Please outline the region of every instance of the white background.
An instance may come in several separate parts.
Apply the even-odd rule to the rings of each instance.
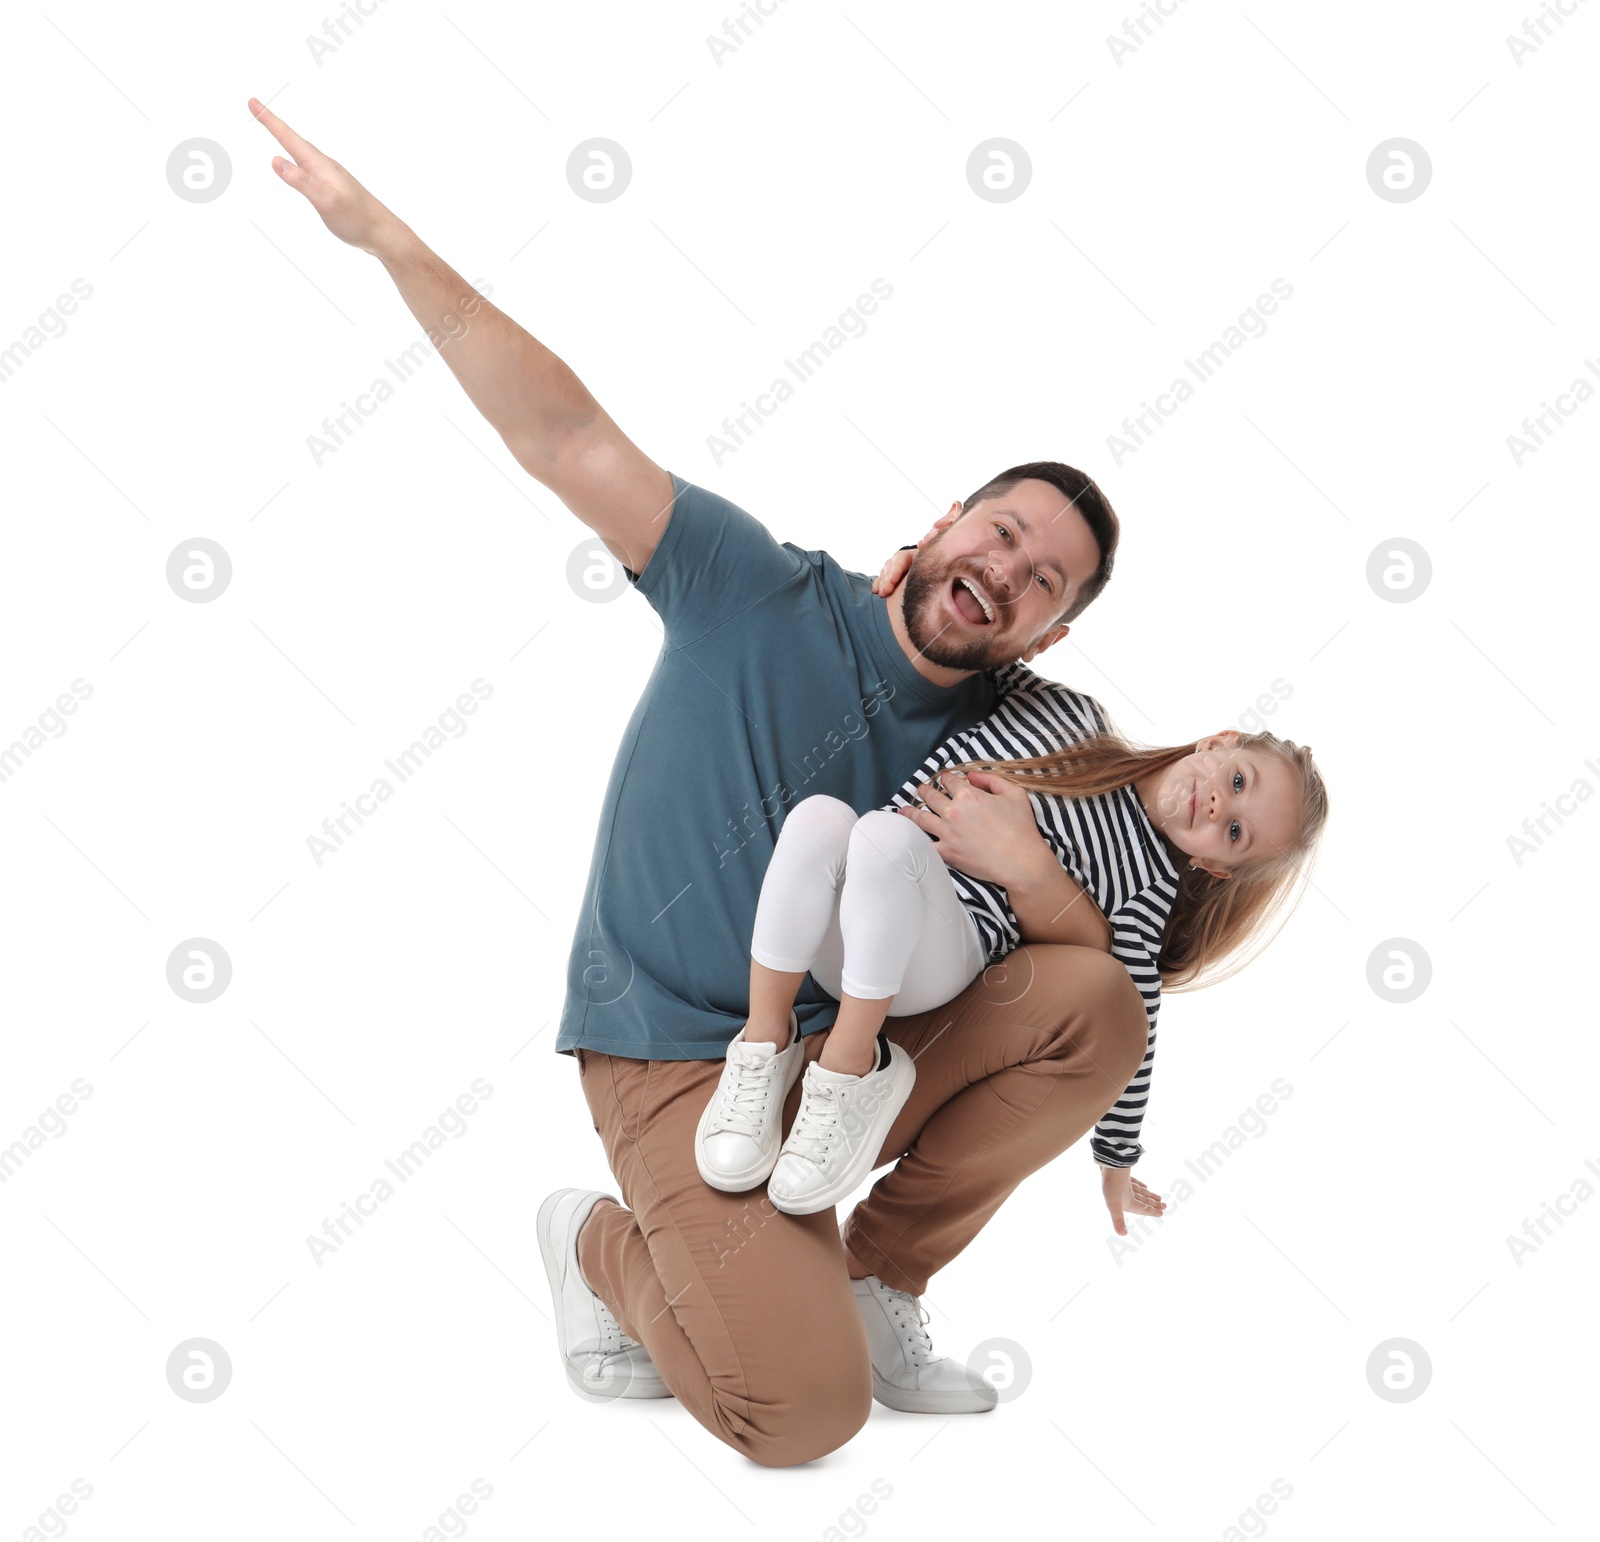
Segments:
[[[1593,277],[1598,6],[1584,5],[1518,64],[1525,3],[1218,7],[1190,0],[1117,62],[1127,2],[976,7],[784,4],[719,65],[706,41],[730,12],[714,4],[428,8],[390,0],[318,63],[319,6],[77,5],[8,22],[2,347],[82,278],[94,293],[3,382],[0,744],[21,738],[78,679],[93,692],[0,782],[7,955],[0,1146],[20,1139],[79,1077],[93,1089],[1,1184],[0,1538],[24,1537],[75,1479],[94,1492],[64,1523],[78,1537],[423,1537],[475,1479],[493,1487],[467,1533],[689,1536],[967,1535],[987,1525],[1154,1537],[1584,1534],[1593,1521],[1594,1272],[1600,1247],[1600,1155],[1586,958],[1600,805],[1575,801],[1518,862],[1507,839],[1580,780],[1600,789],[1590,629],[1597,403],[1583,403],[1519,466],[1506,440],[1600,355]],[[1333,809],[1313,884],[1271,950],[1236,981],[1167,1000],[1140,1173],[1170,1204],[1119,1262],[1086,1143],[1028,1181],[928,1293],[935,1347],[954,1356],[1001,1336],[1029,1357],[1028,1383],[990,1416],[940,1421],[878,1408],[847,1447],[803,1469],[758,1469],[669,1402],[585,1405],[563,1383],[532,1221],[546,1191],[611,1183],[570,1059],[552,1053],[569,947],[611,756],[661,641],[645,600],[586,601],[566,578],[586,530],[515,464],[435,356],[319,465],[307,438],[422,334],[375,261],[336,242],[268,166],[277,147],[244,107],[256,93],[564,358],[653,459],[751,510],[779,537],[865,572],[1008,464],[1062,458],[1099,477],[1126,529],[1112,585],[1037,668],[1098,696],[1129,734],[1163,744],[1227,726],[1284,680],[1272,728],[1316,748]],[[480,1076],[494,1089],[457,1138],[320,1267],[306,1240]],[[319,867],[306,840],[480,676],[494,688],[468,727]],[[707,439],[879,277],[894,288],[869,325],[720,464]],[[1118,460],[1107,440],[1278,279],[1294,294],[1146,444]],[[184,603],[165,580],[169,553],[200,536],[228,551],[233,581],[213,603]],[[1279,1077],[1293,1092],[1217,1173],[1179,1203],[1177,1179]],[[574,196],[566,157],[592,135],[626,147],[634,180],[604,205]],[[231,1356],[227,1393],[196,1405],[168,1389],[168,1354],[200,1336]],[[168,955],[195,936],[227,950],[232,984],[205,1006],[168,987]],[[1368,1356],[1395,1337],[1421,1345],[1433,1367],[1423,1396],[1395,1404],[1368,1386]],[[1368,154],[1397,135],[1426,147],[1433,178],[1410,203],[1374,194]],[[206,204],[173,194],[168,154],[197,136],[227,149],[232,182]],[[1004,204],[974,194],[966,159],[994,136],[1026,148],[1032,181]],[[1369,554],[1403,536],[1431,559],[1427,590],[1399,604],[1368,585]],[[1397,1005],[1368,985],[1369,956],[1398,937],[1432,960],[1428,990]],[[1519,1262],[1506,1240],[1559,1195],[1572,1213]],[[876,1479],[893,1492],[868,1518],[851,1508]],[[1270,1516],[1250,1512],[1275,1479],[1293,1492]]]

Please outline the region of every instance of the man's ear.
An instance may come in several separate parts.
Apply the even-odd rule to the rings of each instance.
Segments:
[[[1031,662],[1036,656],[1067,636],[1070,630],[1070,625],[1064,624],[1051,627],[1025,652],[1021,655],[1019,661],[1025,664]]]
[[[924,544],[945,530],[959,518],[962,512],[962,503],[958,501],[953,503],[948,511],[937,520],[929,529],[918,544]]]

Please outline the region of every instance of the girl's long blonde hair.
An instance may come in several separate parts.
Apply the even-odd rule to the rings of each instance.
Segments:
[[[1284,907],[1299,874],[1307,874],[1327,816],[1327,791],[1309,748],[1266,732],[1241,733],[1235,748],[1273,753],[1297,772],[1303,797],[1298,838],[1271,857],[1238,868],[1225,880],[1181,863],[1178,892],[1167,923],[1157,964],[1164,989],[1183,990],[1214,984],[1239,972],[1277,934],[1262,936],[1269,922],[1282,911],[1279,929],[1295,906]],[[995,761],[964,761],[961,766],[1004,774],[1029,788],[1081,799],[1114,792],[1152,771],[1162,771],[1195,752],[1195,745],[1140,749],[1110,730],[1042,756]],[[1259,945],[1248,957],[1237,957],[1249,942],[1259,938]]]

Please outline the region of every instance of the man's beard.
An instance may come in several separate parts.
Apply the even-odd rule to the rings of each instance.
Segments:
[[[941,617],[941,602],[957,572],[953,568],[937,575],[924,570],[935,566],[921,552],[903,579],[903,616],[910,641],[930,663],[951,669],[977,671],[1014,660],[1018,655],[999,634],[1006,629],[1001,619],[969,638]]]

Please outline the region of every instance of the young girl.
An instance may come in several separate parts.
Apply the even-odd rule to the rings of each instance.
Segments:
[[[881,1031],[885,1016],[916,1014],[947,1002],[1024,940],[1005,887],[947,865],[925,827],[960,798],[991,796],[963,783],[968,770],[988,769],[1026,788],[1037,830],[1076,888],[1063,913],[1034,920],[1050,939],[1106,949],[1124,963],[1143,997],[1149,1027],[1145,1058],[1132,1083],[1096,1125],[1090,1146],[1102,1167],[1131,1167],[1143,1151],[1137,1139],[1148,1093],[1161,988],[1214,982],[1218,965],[1259,933],[1287,896],[1323,829],[1328,797],[1308,749],[1266,733],[1219,732],[1190,745],[1138,750],[1114,732],[1098,702],[1014,663],[988,670],[999,699],[989,717],[941,745],[886,806],[859,816],[839,799],[817,794],[789,809],[763,882],[753,933],[749,1020],[729,1046],[721,1078],[696,1131],[696,1156],[702,1178],[716,1189],[739,1192],[768,1181],[768,1196],[782,1212],[806,1215],[836,1204],[867,1176],[916,1078],[912,1058]],[[842,1003],[819,1060],[806,1067],[800,1110],[780,1150],[783,1101],[804,1063],[792,1003],[806,972]]]

